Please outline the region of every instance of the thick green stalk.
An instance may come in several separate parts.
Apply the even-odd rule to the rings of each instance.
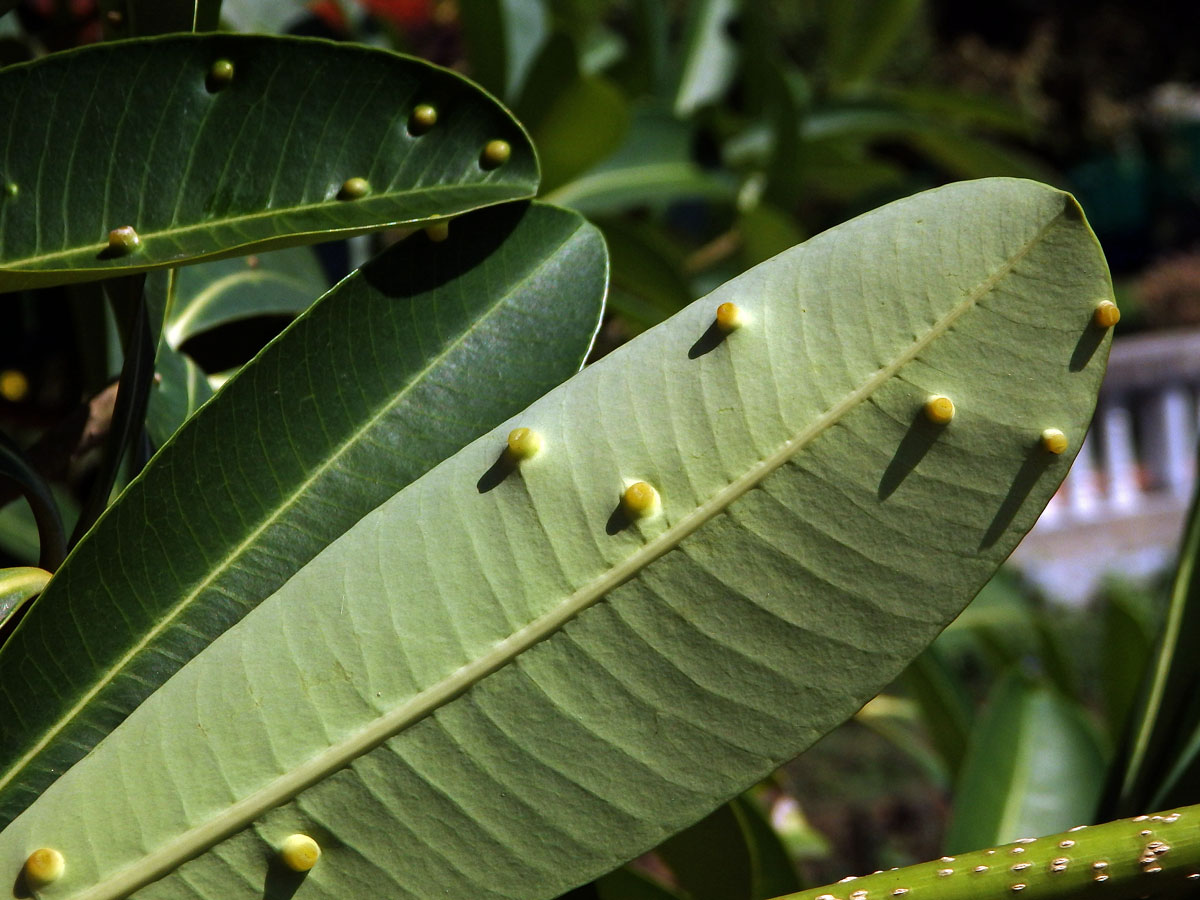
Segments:
[[[886,897],[907,900],[995,900],[1018,897],[1022,900],[1090,898],[1113,900],[1200,897],[1200,806],[1188,806],[1155,815],[1143,815],[1095,826],[1077,828],[1057,835],[1023,840],[904,868],[844,879],[838,883],[789,895],[785,900],[881,900]]]

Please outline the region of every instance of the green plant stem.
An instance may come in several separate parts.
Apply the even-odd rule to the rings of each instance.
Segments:
[[[114,312],[123,325],[126,337],[124,343],[125,359],[120,378],[120,386],[115,404],[111,429],[96,478],[71,536],[70,546],[74,546],[106,509],[125,449],[133,446],[143,431],[154,369],[155,345],[147,311],[144,288],[146,275],[140,274],[113,281],[106,287],[112,300]]]
[[[1145,815],[1033,839],[1029,839],[907,867],[844,880],[786,896],[788,900],[875,900],[889,896],[906,900],[983,900],[1018,897],[1023,900],[1095,897],[1110,900],[1130,900],[1151,896],[1155,898],[1196,897],[1200,886],[1200,806],[1188,806],[1154,815]]]

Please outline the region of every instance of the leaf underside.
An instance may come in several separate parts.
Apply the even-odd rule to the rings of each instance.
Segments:
[[[57,897],[254,897],[284,885],[299,897],[552,897],[655,845],[816,740],[894,677],[982,585],[1048,500],[1071,460],[1040,450],[1040,430],[1058,426],[1077,444],[1091,416],[1108,338],[1089,324],[1093,304],[1112,295],[1102,255],[1073,198],[1032,182],[992,180],[934,190],[852,221],[753,269],[601,361],[445,462],[367,516],[170,680],[0,836],[0,871],[16,872],[29,848],[52,842],[71,860]],[[325,853],[302,883],[281,882],[273,848],[297,830],[316,837]],[[543,452],[494,485],[484,479],[514,424],[540,431]],[[658,486],[661,515],[630,525],[616,510],[624,485],[641,478]],[[959,412],[947,428],[929,428],[921,410],[929,393],[952,395]],[[717,303],[740,304],[748,323],[723,339],[710,328]]]
[[[483,91],[453,72],[387,51],[311,39],[216,34],[178,35],[95,45],[3,69],[0,80],[0,292],[91,279],[271,247],[306,243],[445,216],[534,194],[538,178],[533,147],[517,122]],[[109,231],[131,225],[140,237],[140,248],[121,256],[108,249]],[[508,141],[512,154],[506,163],[489,169],[481,151],[493,138]],[[409,125],[413,108],[430,103],[439,111],[436,125],[421,134]],[[370,190],[361,199],[338,199],[344,183],[350,178],[367,178]],[[209,71],[219,59],[233,63],[233,77],[226,83],[214,83]]]
[[[420,233],[385,252],[338,285],[242,371],[176,435],[71,556],[0,654],[0,822],[5,824],[174,672],[361,517],[457,449],[578,370],[598,325],[608,275],[600,232],[573,212],[523,202],[480,211],[455,220],[450,239],[436,244]]]

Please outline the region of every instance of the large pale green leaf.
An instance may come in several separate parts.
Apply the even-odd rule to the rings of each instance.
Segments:
[[[994,180],[948,186],[853,220],[751,270],[590,367],[382,503],[165,683],[0,835],[0,872],[16,872],[31,847],[53,843],[70,861],[56,897],[249,898],[289,886],[272,854],[288,833],[311,832],[326,850],[297,897],[549,897],[607,871],[715,808],[846,718],[899,672],[981,586],[1047,502],[1071,460],[1042,450],[1041,430],[1058,426],[1077,443],[1091,416],[1108,336],[1091,325],[1093,304],[1112,295],[1102,255],[1073,198],[1032,182]],[[640,478],[655,484],[663,500],[660,514],[630,524],[618,509],[623,489]],[[544,438],[541,453],[512,471],[499,465],[512,427],[532,427]],[[958,416],[942,431],[928,425],[922,409],[931,392],[953,395]],[[721,340],[712,323],[717,303],[741,304],[747,324]],[[577,273],[546,274],[566,290]],[[226,406],[218,396],[197,418]]]
[[[68,560],[0,655],[0,821],[7,821],[170,675],[363,515],[455,450],[578,369],[597,326],[606,280],[606,259],[600,233],[575,214],[540,205],[510,204],[456,220],[450,239],[436,244],[421,233],[387,251],[338,285],[268,348],[182,429]],[[73,664],[43,666],[48,657]]]
[[[253,248],[304,243],[442,216],[531,195],[537,185],[537,165],[530,142],[514,119],[492,99],[459,75],[415,59],[372,48],[305,39],[222,34],[165,36],[88,47],[0,70],[0,122],[4,122],[0,201],[0,291],[89,279],[249,251]],[[136,230],[141,246],[123,256],[109,249],[109,231],[126,225]],[[437,107],[438,123],[419,134],[410,129],[410,114],[419,103]],[[490,168],[481,151],[494,138],[509,142],[511,158]],[[370,189],[359,199],[344,199],[343,184],[352,178],[366,178]],[[234,64],[229,82],[215,82],[210,70],[219,59]]]

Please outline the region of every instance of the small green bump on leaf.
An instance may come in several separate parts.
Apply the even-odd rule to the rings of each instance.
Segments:
[[[3,191],[5,195],[10,198],[18,196],[19,190],[19,186],[14,182],[6,182],[4,185]]]
[[[497,139],[488,142],[485,146],[481,158],[481,166],[486,169],[495,169],[508,161],[511,155],[511,147],[507,141]]]
[[[351,200],[360,199],[366,196],[370,191],[370,187],[369,183],[365,178],[359,177],[353,177],[346,180],[341,187],[338,193],[338,199],[345,200]]]
[[[409,122],[409,132],[415,135],[420,135],[426,133],[436,124],[438,117],[437,109],[433,106],[428,104],[420,104],[413,109]]]
[[[211,65],[206,81],[206,86],[209,91],[214,93],[228,86],[233,80],[235,69],[231,60],[222,58],[217,60]]]
[[[65,870],[65,861],[63,856],[58,850],[51,848],[41,848],[32,852],[26,860],[23,871],[26,882],[29,888],[36,890],[58,880],[63,874]]]
[[[132,226],[126,225],[110,230],[108,237],[108,254],[112,256],[121,256],[129,254],[137,250],[141,245],[140,237]]]
[[[630,520],[646,519],[656,515],[661,509],[661,500],[657,490],[647,482],[639,481],[629,486],[624,492],[621,499],[621,509]]]
[[[320,845],[308,835],[296,833],[287,837],[280,846],[280,859],[286,867],[295,872],[307,872],[315,866],[321,854]]]
[[[444,242],[449,236],[449,220],[437,222],[430,225],[425,228],[425,232],[429,240],[435,242]]]

